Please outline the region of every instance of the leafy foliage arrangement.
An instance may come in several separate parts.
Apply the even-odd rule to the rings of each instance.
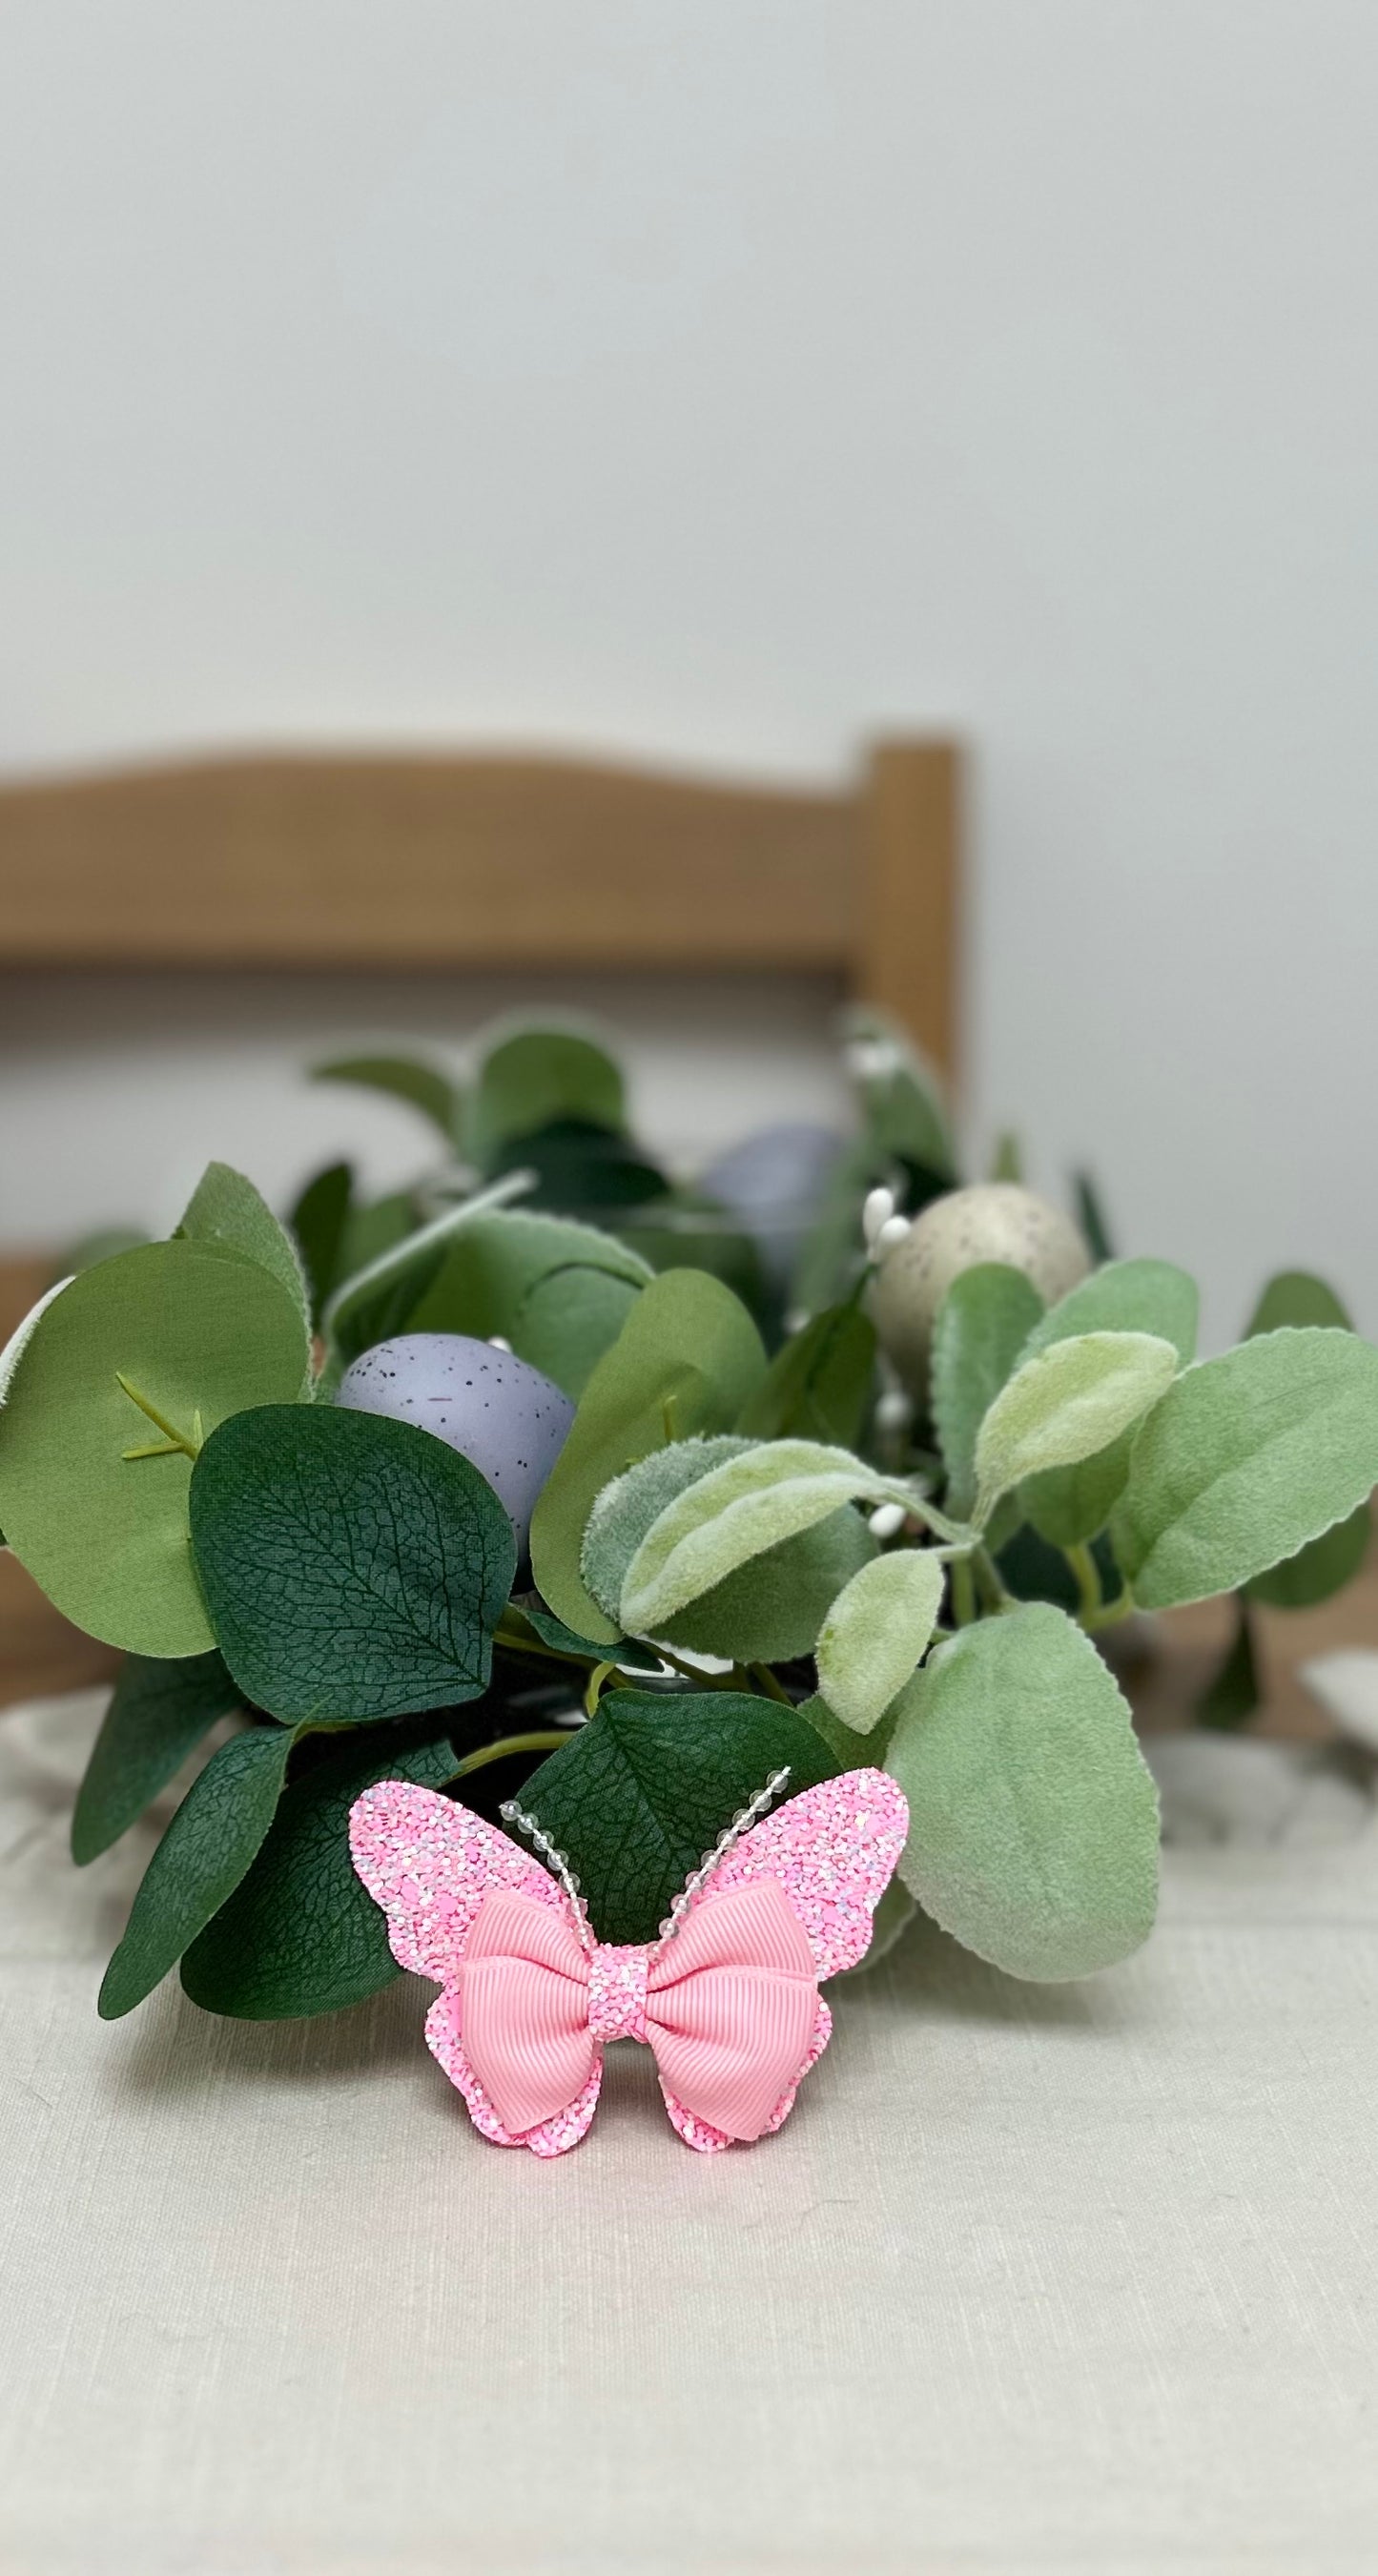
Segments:
[[[213,1164],[172,1239],[101,1257],[35,1311],[0,1364],[0,1526],[56,1606],[128,1656],[76,1804],[72,1851],[86,1863],[129,1828],[215,1730],[216,1742],[156,1848],[100,1993],[107,2017],[130,2011],[175,1964],[197,2004],[247,2018],[313,2014],[359,2001],[396,1975],[380,1915],[351,1868],[345,1820],[361,1789],[386,1776],[447,1788],[491,1816],[515,1793],[577,1871],[604,1939],[644,1941],[722,1826],[782,1767],[794,1791],[866,1762],[887,1766],[909,1799],[911,1835],[875,1950],[918,1904],[977,1954],[1026,1979],[1081,1977],[1128,1954],[1149,1932],[1156,1899],[1157,1801],[1100,1637],[1133,1612],[1235,1592],[1242,1640],[1217,1686],[1218,1716],[1247,1706],[1248,1603],[1314,1601],[1348,1577],[1363,1550],[1378,1461],[1378,1357],[1318,1282],[1280,1278],[1236,1350],[1197,1361],[1195,1285],[1169,1262],[1111,1259],[1088,1195],[1081,1230],[1009,1179],[964,1189],[922,1068],[873,1025],[856,1036],[861,1134],[833,1153],[810,1227],[755,1226],[751,1201],[673,1192],[626,1135],[619,1073],[591,1040],[547,1031],[504,1039],[464,1101],[436,1069],[385,1058],[332,1068],[405,1097],[444,1131],[447,1163],[406,1206],[360,1208],[344,1166],[318,1176],[284,1228],[245,1178]]]

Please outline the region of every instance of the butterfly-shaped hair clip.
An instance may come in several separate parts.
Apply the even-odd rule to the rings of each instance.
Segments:
[[[539,1840],[550,1868],[463,1805],[427,1789],[392,1779],[365,1791],[350,1811],[355,1870],[386,1915],[397,1962],[442,1985],[425,2023],[427,2041],[485,2138],[549,2158],[583,2138],[598,2102],[604,2044],[629,2037],[651,2046],[670,2119],[688,2145],[707,2153],[775,2131],[790,2111],[799,2082],[827,2045],[832,2020],[818,1983],[858,1962],[870,1942],[873,1912],[895,1868],[907,1831],[906,1800],[886,1773],[867,1767],[828,1780],[752,1821],[788,1775],[776,1774],[694,1874],[653,1944],[599,1943],[568,1867],[519,1808],[505,1809]]]

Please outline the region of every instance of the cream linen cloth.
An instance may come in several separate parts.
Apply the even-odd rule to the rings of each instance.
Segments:
[[[409,1980],[352,2014],[310,2025],[234,2026],[198,2014],[171,1984],[125,2025],[97,2022],[95,1988],[149,1838],[78,1875],[64,1855],[70,1796],[100,1700],[88,1695],[0,1719],[0,2236],[0,2567],[7,2571],[311,2571],[309,2576],[698,2571],[1150,2576],[1378,2569],[1378,1835],[1330,1851],[1186,1849],[1169,1858],[1162,1928],[1138,1960],[1079,1989],[1016,1986],[919,1928],[871,1976],[835,1990],[836,2037],[779,2138],[711,2160],[686,2151],[659,2110],[648,2052],[618,2049],[589,2142],[552,2165],[481,2143],[420,2039],[430,1988]]]

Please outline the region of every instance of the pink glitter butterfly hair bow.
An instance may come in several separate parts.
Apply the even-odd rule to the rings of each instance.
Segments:
[[[568,1869],[530,1820],[511,1809],[547,1853],[558,1877],[497,1829],[455,1801],[415,1785],[387,1780],[362,1794],[350,1813],[354,1868],[387,1917],[392,1951],[401,1965],[440,1981],[425,2037],[483,2135],[496,2143],[558,2156],[583,2138],[597,2105],[604,2043],[625,2036],[651,2046],[670,2119],[685,2142],[706,2153],[777,2130],[790,2110],[799,2081],[826,2047],[832,2022],[818,1982],[856,1963],[870,1943],[872,1913],[894,1870],[907,1832],[907,1804],[884,1772],[863,1768],[821,1783],[745,1829],[788,1775],[777,1774],[690,1881],[656,1943],[624,1945],[597,1942]]]

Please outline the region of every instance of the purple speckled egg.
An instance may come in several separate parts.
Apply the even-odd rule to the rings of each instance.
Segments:
[[[357,1358],[344,1373],[336,1400],[340,1405],[423,1427],[470,1460],[509,1510],[520,1559],[526,1555],[532,1513],[574,1419],[575,1406],[547,1376],[512,1353],[470,1336],[416,1331],[380,1343]]]

